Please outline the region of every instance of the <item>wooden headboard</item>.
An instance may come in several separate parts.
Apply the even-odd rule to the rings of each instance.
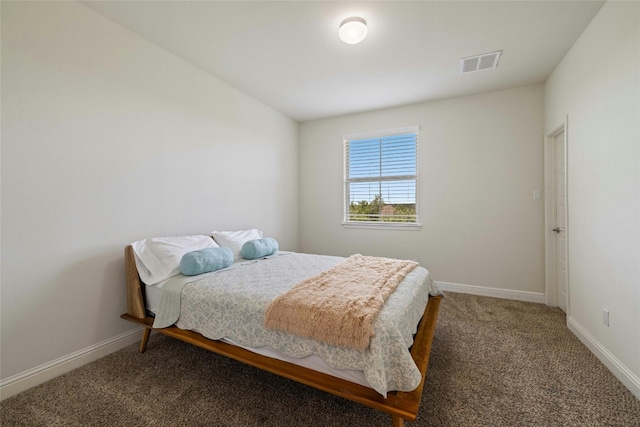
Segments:
[[[142,319],[146,317],[146,308],[144,294],[144,290],[136,266],[135,258],[132,245],[125,246],[125,264],[126,276],[127,298],[128,314],[135,318]]]

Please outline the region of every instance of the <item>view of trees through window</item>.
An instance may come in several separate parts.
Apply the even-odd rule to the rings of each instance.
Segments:
[[[371,202],[364,200],[357,202],[351,202],[349,208],[349,221],[372,221],[395,222],[416,222],[416,210],[415,203],[411,204],[395,203],[397,204],[386,204],[381,195],[376,195]]]

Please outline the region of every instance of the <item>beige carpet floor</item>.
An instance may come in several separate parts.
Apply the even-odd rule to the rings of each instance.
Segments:
[[[564,313],[543,305],[460,294],[448,293],[442,304],[420,411],[417,419],[406,426],[640,426],[640,402],[586,348],[566,327]],[[145,353],[139,355],[135,344],[0,403],[0,424],[5,427],[20,426],[348,426],[391,426],[390,416],[256,369],[175,340],[154,334]]]

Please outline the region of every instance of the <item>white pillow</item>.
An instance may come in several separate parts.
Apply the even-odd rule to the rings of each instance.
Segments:
[[[189,252],[210,247],[219,247],[210,236],[200,235],[194,235],[192,236],[166,237],[152,238],[133,242],[131,245],[134,251],[138,272],[142,281],[148,285],[153,285],[165,280],[180,273],[179,266],[182,256]]]
[[[234,257],[234,261],[243,258],[241,252],[243,244],[250,240],[259,239],[263,237],[262,231],[257,229],[248,229],[250,230],[230,231],[213,231],[212,234],[217,244],[223,247],[228,247],[233,251]]]

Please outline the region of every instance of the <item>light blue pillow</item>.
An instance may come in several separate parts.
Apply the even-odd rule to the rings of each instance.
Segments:
[[[192,276],[214,271],[230,266],[233,262],[234,257],[231,249],[224,247],[215,247],[202,249],[186,253],[181,259],[180,264],[180,270],[183,275]]]
[[[264,238],[258,239],[250,240],[244,243],[242,247],[242,256],[246,259],[255,259],[268,256],[274,254],[278,251],[278,244],[276,240],[272,238]]]

